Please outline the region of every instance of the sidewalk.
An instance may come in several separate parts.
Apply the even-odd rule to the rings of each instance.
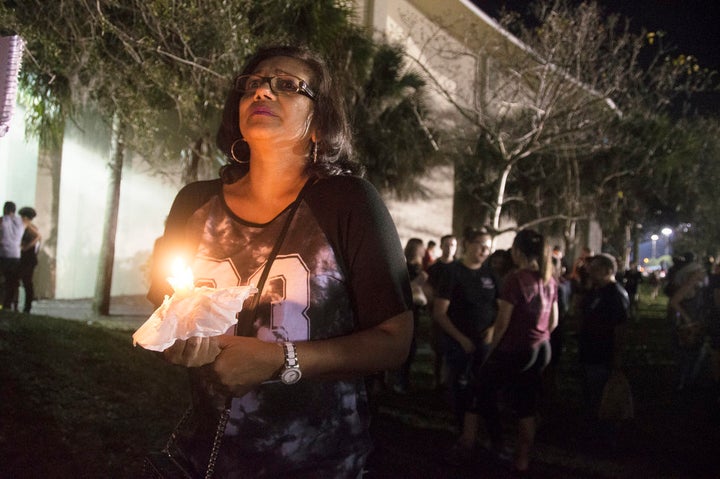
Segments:
[[[70,299],[46,299],[36,300],[33,304],[31,314],[36,315],[43,315],[67,319],[84,321],[90,324],[97,322],[107,326],[125,329],[136,329],[145,322],[154,310],[153,306],[142,294],[132,296],[117,296],[110,298],[110,316],[97,316],[92,311],[92,298]]]

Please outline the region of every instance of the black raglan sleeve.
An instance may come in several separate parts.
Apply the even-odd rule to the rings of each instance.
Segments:
[[[162,303],[165,295],[170,295],[173,291],[166,278],[169,274],[169,267],[174,258],[181,256],[189,264],[197,246],[187,239],[186,226],[188,221],[195,211],[207,202],[212,196],[221,194],[222,184],[220,180],[212,180],[191,183],[182,188],[177,195],[172,205],[166,221],[164,234],[155,241],[151,262],[150,281],[150,286],[147,297],[156,307]]]
[[[338,257],[348,281],[348,287],[359,329],[367,329],[411,308],[412,299],[406,263],[396,228],[388,211],[377,190],[367,181],[356,177],[340,176],[318,180],[307,193],[306,200]]]

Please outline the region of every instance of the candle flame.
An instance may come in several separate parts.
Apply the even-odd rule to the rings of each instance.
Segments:
[[[187,266],[182,258],[176,258],[173,262],[171,269],[172,276],[166,278],[176,293],[192,291],[194,288],[194,277],[191,268]]]

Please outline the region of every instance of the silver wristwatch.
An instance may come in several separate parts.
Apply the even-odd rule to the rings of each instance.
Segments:
[[[283,348],[285,355],[285,363],[280,373],[280,379],[284,384],[288,385],[297,383],[302,376],[296,352],[295,344],[291,342],[283,342]]]

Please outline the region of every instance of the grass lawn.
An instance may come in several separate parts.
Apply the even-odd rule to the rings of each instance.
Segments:
[[[138,478],[142,459],[147,451],[161,448],[188,404],[184,370],[167,364],[152,353],[132,346],[131,331],[114,329],[101,325],[49,317],[0,312],[0,478]],[[636,419],[627,425],[620,451],[599,451],[586,442],[587,432],[580,413],[577,356],[574,323],[565,324],[565,345],[554,384],[541,414],[534,467],[538,477],[720,477],[720,418],[719,405],[704,393],[678,395],[672,390],[673,352],[665,311],[664,297],[653,300],[643,295],[639,319],[630,323],[630,338],[625,367],[634,393]],[[450,477],[502,477],[502,473],[480,456],[473,464],[461,469],[447,467],[442,460],[442,451],[452,443],[455,434],[452,417],[442,396],[432,386],[432,354],[427,344],[428,321],[426,317],[420,328],[420,353],[413,367],[413,390],[404,396],[387,391],[377,396],[372,430],[377,448],[370,460],[371,477]]]
[[[156,358],[151,352],[132,346],[131,331],[122,331],[87,325],[83,322],[5,312],[0,312],[0,398],[2,406],[0,429],[0,477],[7,478],[124,478],[139,477],[142,456],[152,448],[160,448],[188,403],[185,387],[185,372]]]

